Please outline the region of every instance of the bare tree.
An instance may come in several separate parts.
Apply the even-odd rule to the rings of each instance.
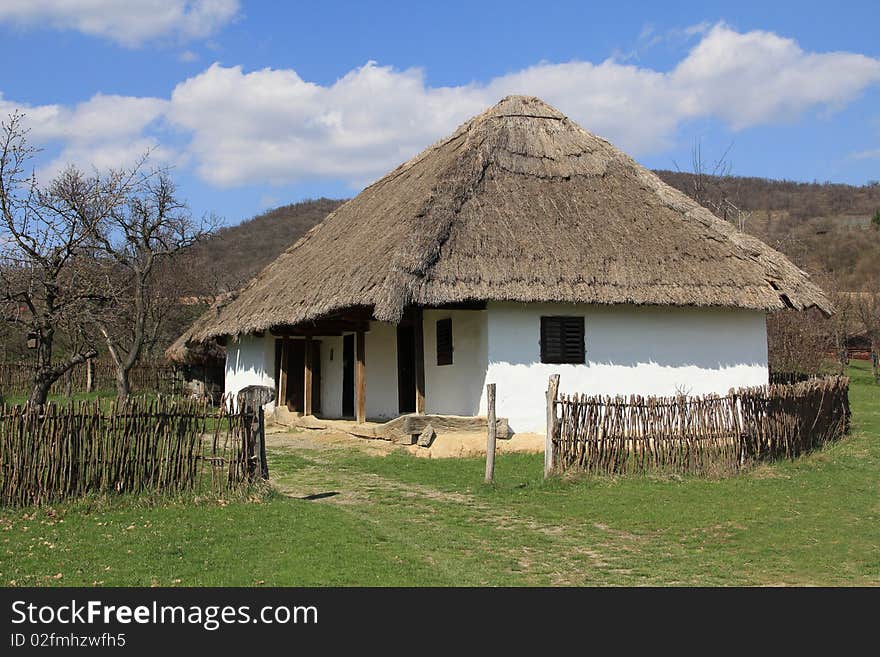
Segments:
[[[688,193],[692,198],[705,207],[709,209],[717,216],[736,225],[740,231],[744,231],[746,223],[751,213],[740,209],[732,200],[725,185],[721,184],[723,180],[730,177],[732,167],[729,158],[733,145],[732,141],[719,158],[710,165],[704,158],[701,140],[697,139],[692,149],[692,169],[691,184]],[[677,163],[673,162],[677,170],[682,172]]]
[[[768,349],[771,370],[778,373],[800,373],[813,374],[818,373],[829,349],[830,339],[826,328],[825,321],[820,312],[816,310],[801,312],[789,310],[784,310],[767,315]]]
[[[106,199],[98,186],[84,186],[72,205],[62,200],[72,176],[70,171],[63,173],[46,189],[40,189],[33,174],[27,172],[27,166],[37,151],[28,142],[22,114],[14,113],[0,125],[0,301],[3,320],[17,324],[25,329],[34,343],[33,386],[29,401],[34,404],[43,404],[53,383],[73,367],[98,354],[81,330],[83,314],[99,295],[80,267],[96,218],[106,211]],[[54,347],[59,332],[66,332],[79,338],[64,358],[57,358]]]
[[[870,343],[872,362],[872,371],[875,383],[880,383],[880,370],[875,356],[880,348],[880,294],[874,289],[859,293],[853,293],[858,302],[855,304],[858,320],[864,332]]]
[[[116,369],[117,396],[124,397],[130,393],[129,374],[145,350],[152,347],[169,312],[179,303],[173,283],[167,276],[160,280],[161,265],[212,232],[215,222],[211,219],[193,220],[186,204],[178,198],[174,183],[167,168],[144,171],[145,157],[132,170],[115,172],[109,177],[128,181],[121,201],[95,226],[94,238],[105,265],[105,288],[111,301],[94,315],[95,323]]]

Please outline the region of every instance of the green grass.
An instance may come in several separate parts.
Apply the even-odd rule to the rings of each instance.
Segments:
[[[100,390],[88,393],[83,392],[73,393],[69,398],[63,394],[50,394],[47,398],[47,402],[60,404],[62,405],[72,401],[76,402],[85,401],[99,401],[103,408],[109,408],[116,399],[116,390]],[[9,405],[19,405],[27,402],[29,395],[25,393],[4,396],[5,403]],[[136,391],[132,393],[132,397],[154,399],[158,396],[154,393],[140,393]]]
[[[377,457],[355,449],[273,449],[269,456],[276,490],[258,502],[148,502],[125,498],[83,501],[44,509],[0,511],[0,582],[9,585],[504,585],[591,584],[614,585],[768,585],[773,584],[880,585],[880,386],[874,386],[865,363],[855,363],[852,368],[853,432],[842,441],[795,461],[763,465],[743,475],[722,479],[648,477],[542,480],[542,455],[499,455],[494,486],[482,485],[483,459],[419,459],[402,452]]]

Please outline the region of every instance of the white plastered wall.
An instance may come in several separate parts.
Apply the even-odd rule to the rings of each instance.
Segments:
[[[481,398],[484,392],[488,361],[487,340],[487,312],[472,310],[425,310],[423,316],[424,325],[425,381],[426,413],[473,416],[479,414]],[[437,366],[436,324],[437,320],[452,318],[453,363],[449,365]]]
[[[512,430],[520,432],[544,431],[546,413],[544,393],[550,374],[560,373],[560,391],[610,395],[659,395],[725,393],[732,387],[762,385],[768,381],[766,325],[764,313],[732,309],[615,306],[582,306],[559,304],[490,303],[488,307],[488,363],[486,382],[495,382],[497,387],[496,411],[499,417],[508,417]],[[540,319],[542,315],[579,315],[585,317],[586,365],[556,365],[540,363]],[[481,413],[485,412],[485,399],[481,403]]]
[[[544,393],[550,373],[561,374],[561,392],[614,395],[657,395],[725,393],[732,387],[764,385],[768,377],[765,314],[760,312],[727,309],[504,303],[490,303],[485,311],[425,310],[424,334],[426,413],[463,415],[486,415],[485,384],[491,382],[497,386],[496,413],[509,419],[512,430],[519,432],[543,432],[545,419]],[[396,326],[373,321],[365,337],[366,409],[370,419],[390,419],[398,416]],[[249,385],[274,386],[274,340],[273,336],[231,338],[227,344],[226,393],[234,393]],[[585,318],[586,365],[540,364],[540,317],[544,315],[579,315]],[[322,415],[329,418],[342,416],[342,337],[321,337]],[[436,320],[452,317],[454,354],[452,365],[436,365]]]
[[[250,335],[237,336],[228,339],[226,348],[225,385],[225,393],[233,396],[245,387],[253,385],[265,386],[275,389],[274,370],[274,359],[275,349],[273,337],[267,334],[261,337]],[[265,406],[269,409],[274,408],[274,402]]]

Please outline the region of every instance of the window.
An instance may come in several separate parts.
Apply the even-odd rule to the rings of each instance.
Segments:
[[[437,366],[450,365],[453,363],[453,351],[452,322],[451,318],[447,318],[436,321]]]
[[[555,364],[585,364],[584,333],[584,317],[552,316],[543,316],[541,319],[540,336],[541,362]]]

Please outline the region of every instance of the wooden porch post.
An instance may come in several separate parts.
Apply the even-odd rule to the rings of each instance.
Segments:
[[[416,387],[415,392],[415,413],[420,414],[425,414],[425,386],[424,353],[423,316],[422,309],[418,309],[415,314],[414,323],[414,374]]]
[[[279,391],[278,395],[277,406],[286,405],[287,393],[287,367],[289,352],[289,337],[285,336],[282,341],[282,352],[281,352]]]
[[[356,334],[356,353],[355,376],[356,419],[359,424],[365,422],[366,416],[366,411],[365,398],[366,394],[365,369],[365,332],[359,329]]]
[[[313,362],[312,361],[312,336],[308,334],[305,338],[304,369],[304,405],[303,414],[307,416],[312,414],[313,410],[312,387]]]

